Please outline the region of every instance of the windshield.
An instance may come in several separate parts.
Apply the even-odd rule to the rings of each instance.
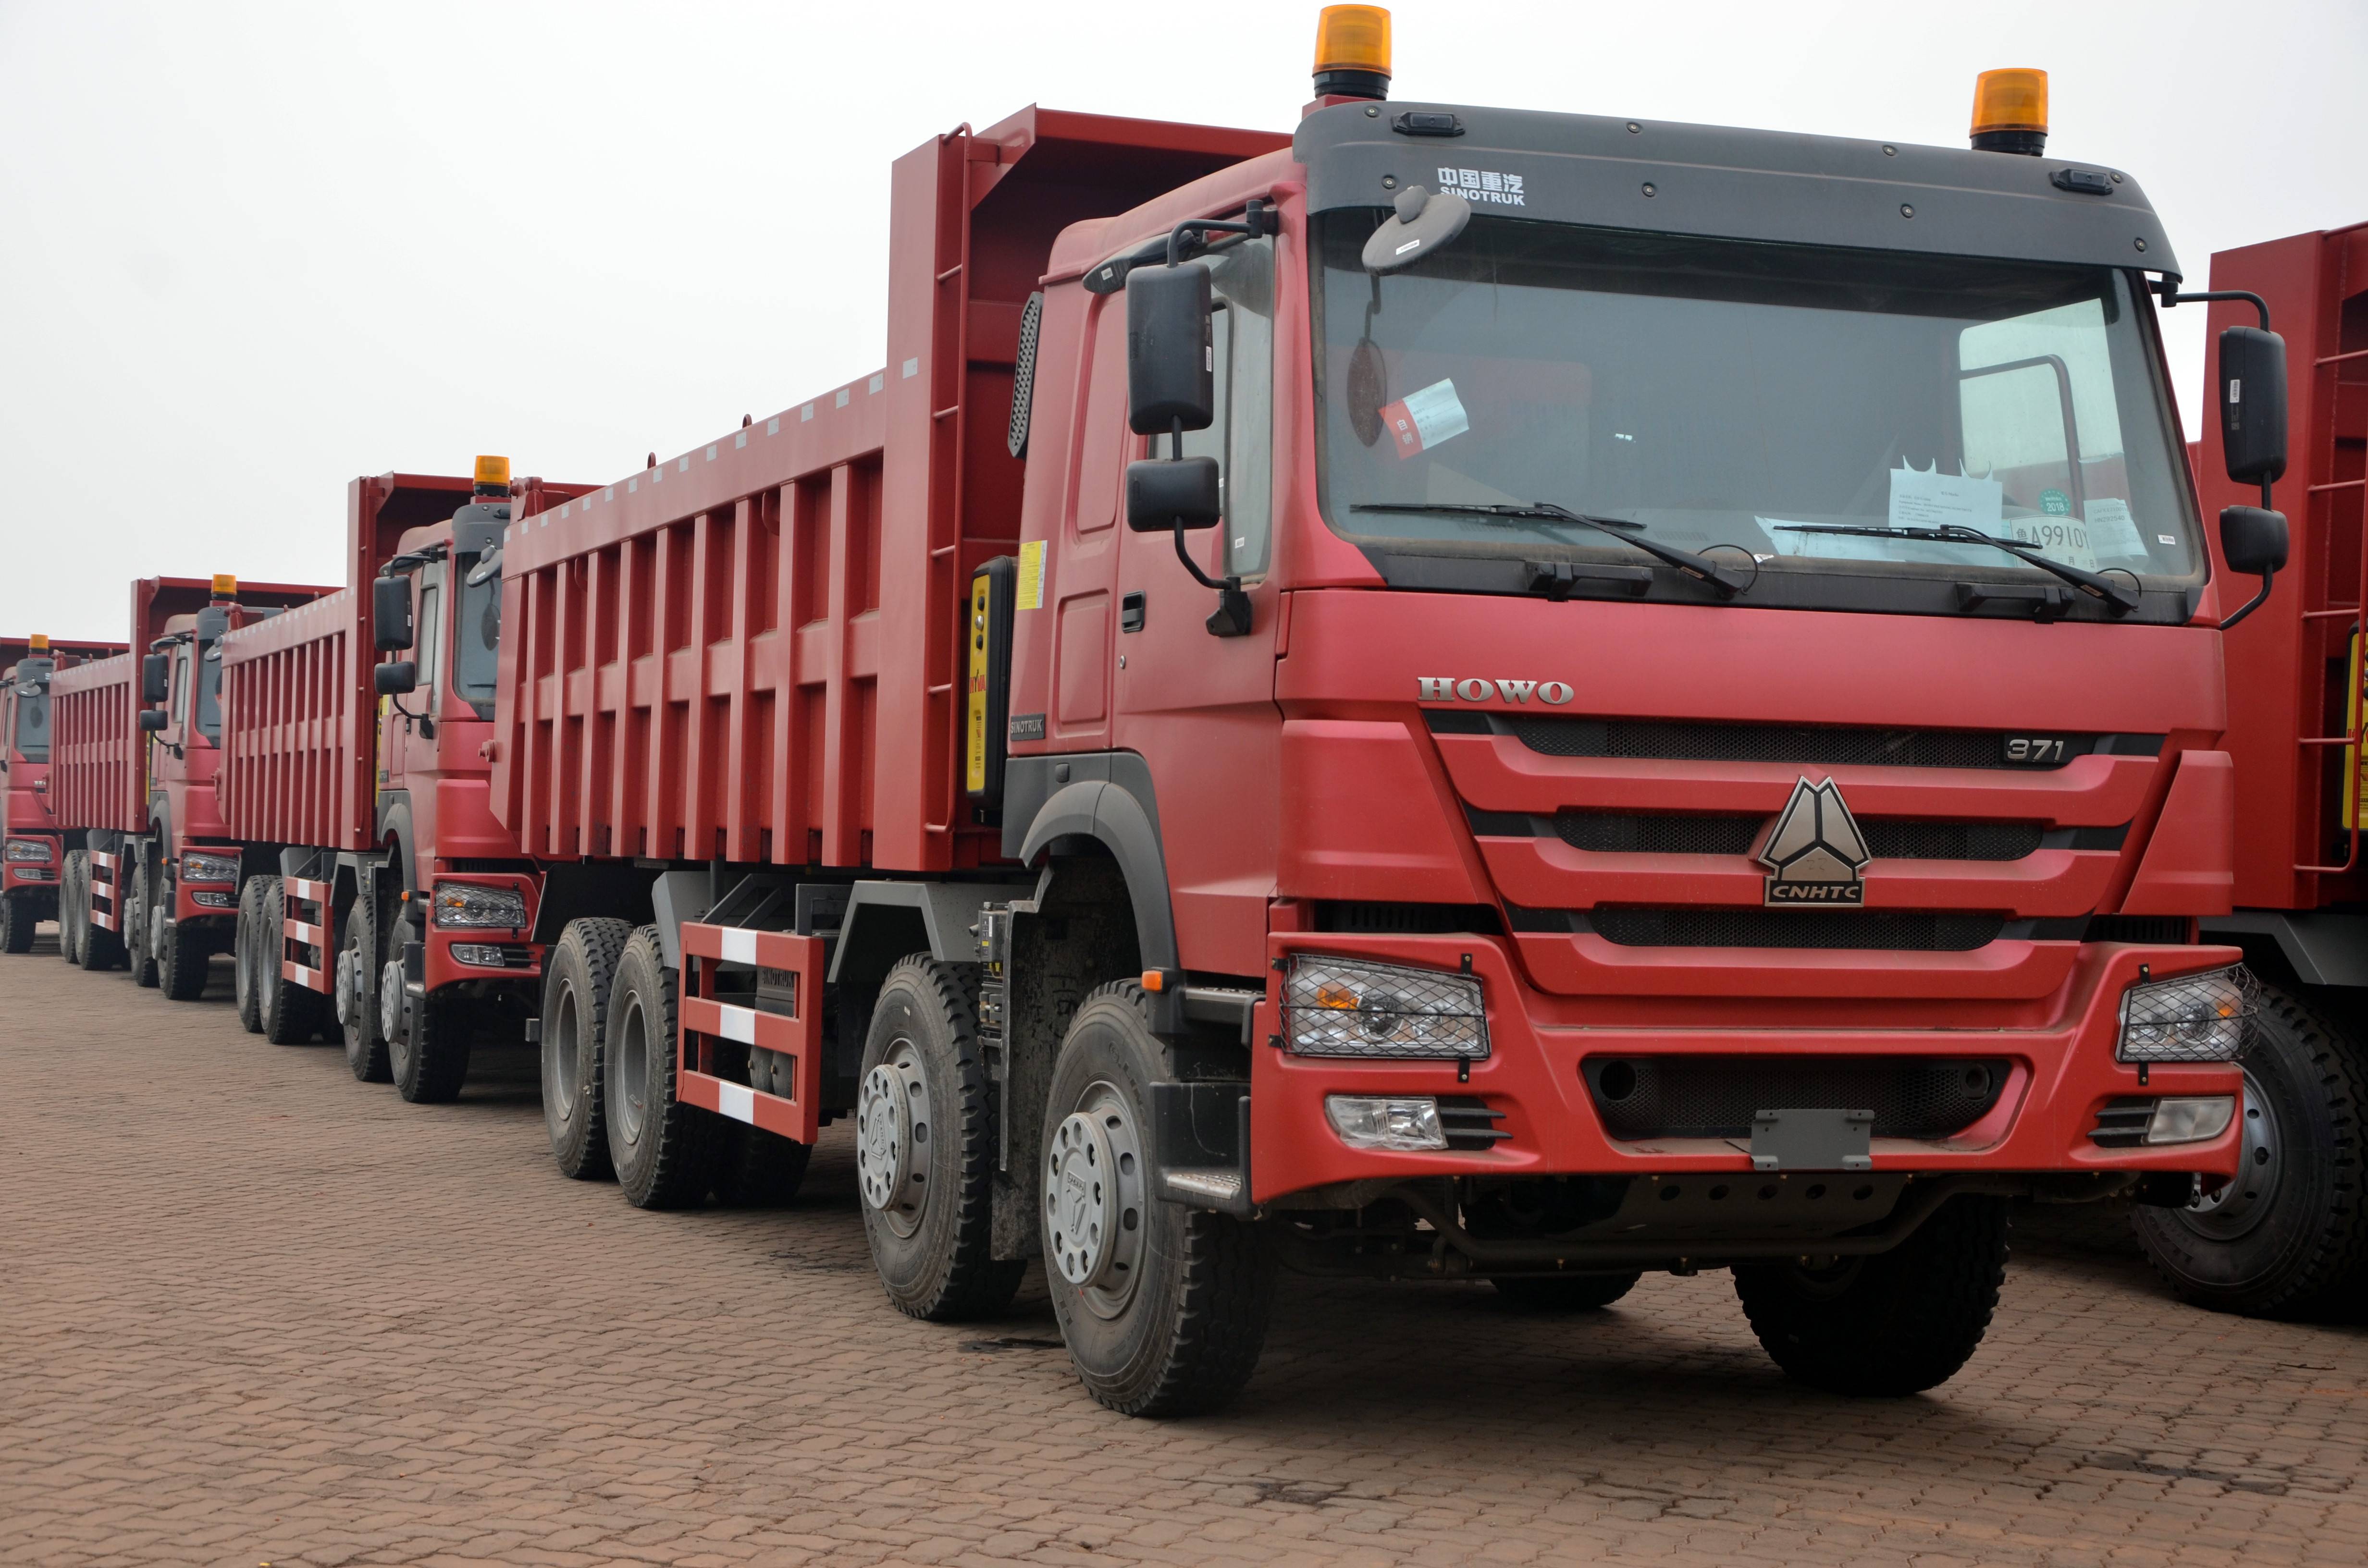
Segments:
[[[49,760],[50,736],[49,722],[51,696],[45,686],[25,682],[17,687],[13,702],[15,715],[13,742],[16,749],[27,762],[45,763]]]
[[[455,631],[454,687],[459,695],[478,709],[480,717],[489,717],[495,695],[500,623],[501,578],[496,574],[482,583],[469,583],[468,560],[461,562],[461,579]]]
[[[2196,581],[2203,563],[2149,332],[2124,274],[2111,269],[1774,245],[1475,217],[1463,235],[1413,269],[1375,278],[1359,255],[1380,213],[1325,213],[1320,235],[1324,507],[1331,528],[1367,547],[1422,553],[1640,561],[1634,550],[1590,530],[1365,509],[1395,504],[1547,504],[1643,525],[1654,539],[1737,565],[1793,577],[1816,603],[1818,583],[1858,578],[1834,603],[1869,604],[1864,579],[2053,578],[1987,546],[1794,531],[1786,525],[1975,528],[2133,585],[2170,588]]]

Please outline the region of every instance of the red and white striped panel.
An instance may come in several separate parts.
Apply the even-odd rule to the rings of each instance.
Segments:
[[[797,974],[796,1015],[786,1016],[687,994],[679,1000],[683,1061],[698,1060],[690,1037],[699,1035],[765,1048],[793,1058],[793,1097],[782,1097],[702,1072],[686,1069],[677,1075],[681,1100],[810,1145],[818,1135],[824,939],[819,937],[692,924],[681,927],[684,956],[789,971]]]
[[[290,877],[283,879],[283,939],[281,976],[324,995],[332,994],[333,976],[328,958],[331,943],[329,933],[330,901],[335,894],[332,882]],[[315,949],[319,956],[319,967],[306,965],[287,958],[285,944],[290,941]],[[317,919],[308,921],[297,915],[299,905],[308,903],[319,905]]]
[[[116,907],[115,881],[120,858],[113,854],[93,850],[87,855],[91,869],[89,918],[93,926],[112,932],[120,929],[120,916]]]

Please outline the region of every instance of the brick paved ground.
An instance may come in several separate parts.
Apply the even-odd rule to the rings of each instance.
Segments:
[[[494,1063],[456,1107],[420,1108],[353,1083],[332,1048],[275,1048],[240,1031],[222,992],[184,1006],[42,957],[0,959],[0,1561],[51,1565],[95,1563],[1384,1562],[2360,1563],[2368,1557],[2368,1346],[2360,1330],[2262,1325],[2193,1312],[2164,1298],[2134,1261],[2028,1248],[2011,1272],[1999,1324],[1967,1372],[1930,1398],[1853,1403],[1785,1384],[1751,1341],[1724,1276],[1650,1278],[1615,1311],[1574,1323],[1512,1316],[1482,1287],[1288,1286],[1267,1358],[1243,1405],[1222,1418],[1157,1426],[1108,1415],[1076,1389],[1040,1292],[989,1326],[925,1326],[888,1309],[868,1268],[844,1137],[826,1142],[807,1196],[787,1212],[646,1214],[550,1166],[528,1062]]]

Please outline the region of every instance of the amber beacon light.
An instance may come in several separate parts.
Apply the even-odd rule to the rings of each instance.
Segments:
[[[507,495],[510,484],[510,465],[507,457],[481,455],[475,458],[473,489],[478,494]]]
[[[1986,71],[1978,74],[1970,133],[1971,146],[1975,150],[2038,156],[2044,152],[2048,130],[2048,79],[2046,71],[2031,68],[2005,68]]]
[[[1314,88],[1318,97],[1386,99],[1391,74],[1391,14],[1383,7],[1359,5],[1333,5],[1320,11],[1314,69]]]

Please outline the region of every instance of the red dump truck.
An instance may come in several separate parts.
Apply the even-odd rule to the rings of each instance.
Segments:
[[[1275,1269],[1491,1281],[1520,1302],[1574,1310],[1614,1300],[1645,1270],[1730,1267],[1754,1331],[1792,1376],[1859,1394],[1931,1387],[1974,1351],[1998,1297],[2010,1199],[2186,1200],[2234,1174],[2248,994],[2238,949],[2198,935],[2230,905],[2233,794],[2218,633],[2282,557],[2282,520],[2238,507],[2215,565],[2188,474],[2153,312],[2180,269],[2133,178],[2046,153],[2044,75],[1987,74],[1969,150],[1388,99],[1387,14],[1349,6],[1324,14],[1315,99],[1291,136],[1030,110],[932,140],[894,165],[884,369],[503,528],[491,805],[542,874],[525,943],[547,949],[540,1038],[548,1133],[560,1167],[655,1208],[790,1186],[821,1125],[851,1116],[865,1226],[887,1295],[923,1319],[994,1314],[1038,1257],[1080,1379],[1110,1406],[1151,1415],[1220,1402],[1256,1364]],[[447,1027],[416,922],[381,985],[384,1032],[426,1051]]]
[[[2294,347],[2283,365],[2268,368],[2287,391],[2295,442],[2293,562],[2265,608],[2224,640],[2231,707],[2225,745],[2237,763],[2236,907],[2202,922],[2210,939],[2241,946],[2265,983],[2259,1046],[2248,1054],[2237,1181],[2197,1193],[2190,1205],[2141,1210],[2137,1230],[2157,1265],[2187,1300],[2226,1310],[2283,1317],[2355,1317],[2368,1298],[2368,869],[2362,865],[2360,803],[2362,607],[2368,604],[2368,544],[2363,544],[2363,491],[2368,489],[2368,225],[2352,225],[2219,253],[2211,266],[2213,324],[2221,330],[2275,326]],[[2225,420],[2209,421],[2194,456],[2206,507],[2251,500],[2251,488],[2226,477]],[[2250,383],[2216,389],[2223,415],[2254,395]]]
[[[136,580],[131,586],[131,652],[61,672],[52,682],[56,731],[51,791],[62,827],[83,841],[66,856],[60,949],[71,960],[95,970],[127,964],[139,985],[162,987],[173,999],[192,999],[202,992],[211,956],[229,947],[234,925],[243,850],[222,825],[212,786],[222,733],[220,639],[226,632],[329,591],[298,585],[240,583],[230,575],[209,579],[157,577]]]
[[[50,798],[49,772],[51,754],[51,683],[56,672],[80,663],[125,652],[122,644],[60,640],[35,633],[26,638],[0,638],[0,952],[21,954],[30,951],[39,922],[57,917],[66,853],[79,843],[62,831]]]
[[[484,459],[472,477],[392,473],[353,480],[347,499],[348,585],[290,612],[225,632],[219,642],[224,733],[214,783],[222,830],[243,846],[233,967],[239,1012],[246,1028],[283,1043],[338,1033],[358,1079],[395,1082],[406,1099],[447,1100],[459,1091],[475,1034],[504,1025],[514,1040],[540,1005],[541,949],[527,941],[541,879],[487,808],[485,746],[493,713],[501,584],[485,557],[512,515],[579,494],[584,486],[511,485],[505,460]],[[398,1037],[392,1061],[380,1018],[381,963],[392,953],[400,994],[403,957],[416,946],[424,994],[419,1027]],[[381,650],[410,649],[411,658],[380,663]]]

